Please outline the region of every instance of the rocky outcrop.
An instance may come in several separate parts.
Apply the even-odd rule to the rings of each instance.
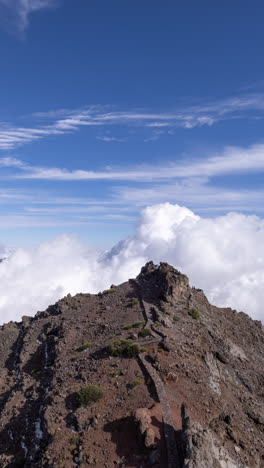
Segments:
[[[151,288],[151,287],[155,288],[160,298],[169,301],[174,301],[178,299],[185,293],[190,289],[188,277],[166,263],[161,263],[155,266],[153,262],[148,262],[141,270],[141,271],[137,278],[139,282],[143,281],[148,283],[148,287]]]
[[[143,438],[146,448],[151,449],[155,448],[156,445],[155,440],[155,433],[153,429],[151,419],[151,415],[148,409],[146,408],[138,408],[134,413],[134,417],[139,426],[140,433]]]
[[[183,432],[182,437],[185,450],[185,456],[183,466],[183,468],[206,468],[210,467],[221,468],[249,468],[249,467],[232,458],[228,452],[218,440],[214,438],[212,432],[207,428],[203,428],[201,424],[197,422],[192,424],[187,408],[184,404],[182,407],[182,422]],[[238,446],[234,446],[236,456],[241,450]]]

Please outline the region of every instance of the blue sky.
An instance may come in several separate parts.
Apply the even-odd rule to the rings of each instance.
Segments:
[[[30,245],[64,232],[75,233],[90,244],[109,246],[132,231],[140,211],[144,206],[168,201],[186,206],[201,216],[214,216],[235,211],[263,216],[264,139],[263,134],[264,100],[263,22],[264,12],[263,2],[230,1],[214,2],[137,1],[81,0],[0,0],[0,52],[1,62],[0,85],[1,106],[0,111],[0,242],[11,245]]]

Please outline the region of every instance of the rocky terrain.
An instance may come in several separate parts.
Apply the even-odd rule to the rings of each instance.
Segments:
[[[35,467],[156,468],[264,468],[264,334],[261,323],[231,309],[221,309],[210,305],[202,290],[190,287],[188,278],[167,264],[154,265],[151,261],[143,268],[137,278],[96,295],[79,294],[74,297],[67,296],[43,312],[38,312],[34,318],[24,317],[20,323],[8,323],[0,328],[0,467]]]

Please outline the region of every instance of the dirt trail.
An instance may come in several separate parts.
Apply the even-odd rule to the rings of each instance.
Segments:
[[[168,463],[168,468],[181,468],[175,435],[175,431],[173,425],[171,408],[168,400],[163,382],[154,368],[146,359],[147,354],[144,352],[139,355],[139,358],[146,371],[154,383],[159,400],[162,408],[164,432],[166,442]],[[137,281],[133,280],[133,283],[136,285],[143,308],[147,327],[151,329],[152,333],[156,339],[151,341],[152,342],[160,343],[166,336],[160,332],[158,332],[155,328],[152,317],[152,305],[143,299],[142,289]]]

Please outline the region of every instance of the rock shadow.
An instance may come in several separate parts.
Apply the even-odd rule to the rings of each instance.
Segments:
[[[65,405],[66,409],[72,413],[74,413],[75,410],[79,408],[79,403],[78,392],[75,392],[68,394],[66,398],[65,399]]]
[[[115,444],[118,457],[122,459],[125,463],[125,467],[140,467],[147,457],[147,451],[139,435],[133,416],[129,416],[124,418],[118,419],[104,425],[103,430],[107,432],[111,433],[111,441]]]
[[[40,417],[40,409],[42,405],[42,397],[40,396],[37,400],[27,399],[23,407],[21,407],[18,413],[10,419],[8,423],[4,426],[0,432],[0,455],[8,457],[9,461],[5,468],[15,468],[24,467],[39,466],[43,452],[48,442],[49,437],[42,425],[41,426],[42,437],[39,441],[36,434],[36,422]],[[24,427],[24,432],[21,431],[21,427]],[[39,450],[35,448],[39,446]]]
[[[22,369],[23,372],[29,375],[37,381],[42,382],[46,385],[46,382],[51,380],[54,371],[51,369],[54,363],[56,356],[55,344],[53,336],[47,337],[47,341],[41,343],[26,363]]]
[[[23,327],[19,327],[20,331],[18,336],[16,340],[13,344],[11,348],[11,352],[8,358],[5,362],[4,368],[5,366],[8,370],[10,374],[15,371],[18,364],[19,364],[20,354],[21,351],[23,346],[24,338],[26,333],[26,329],[22,326]]]

